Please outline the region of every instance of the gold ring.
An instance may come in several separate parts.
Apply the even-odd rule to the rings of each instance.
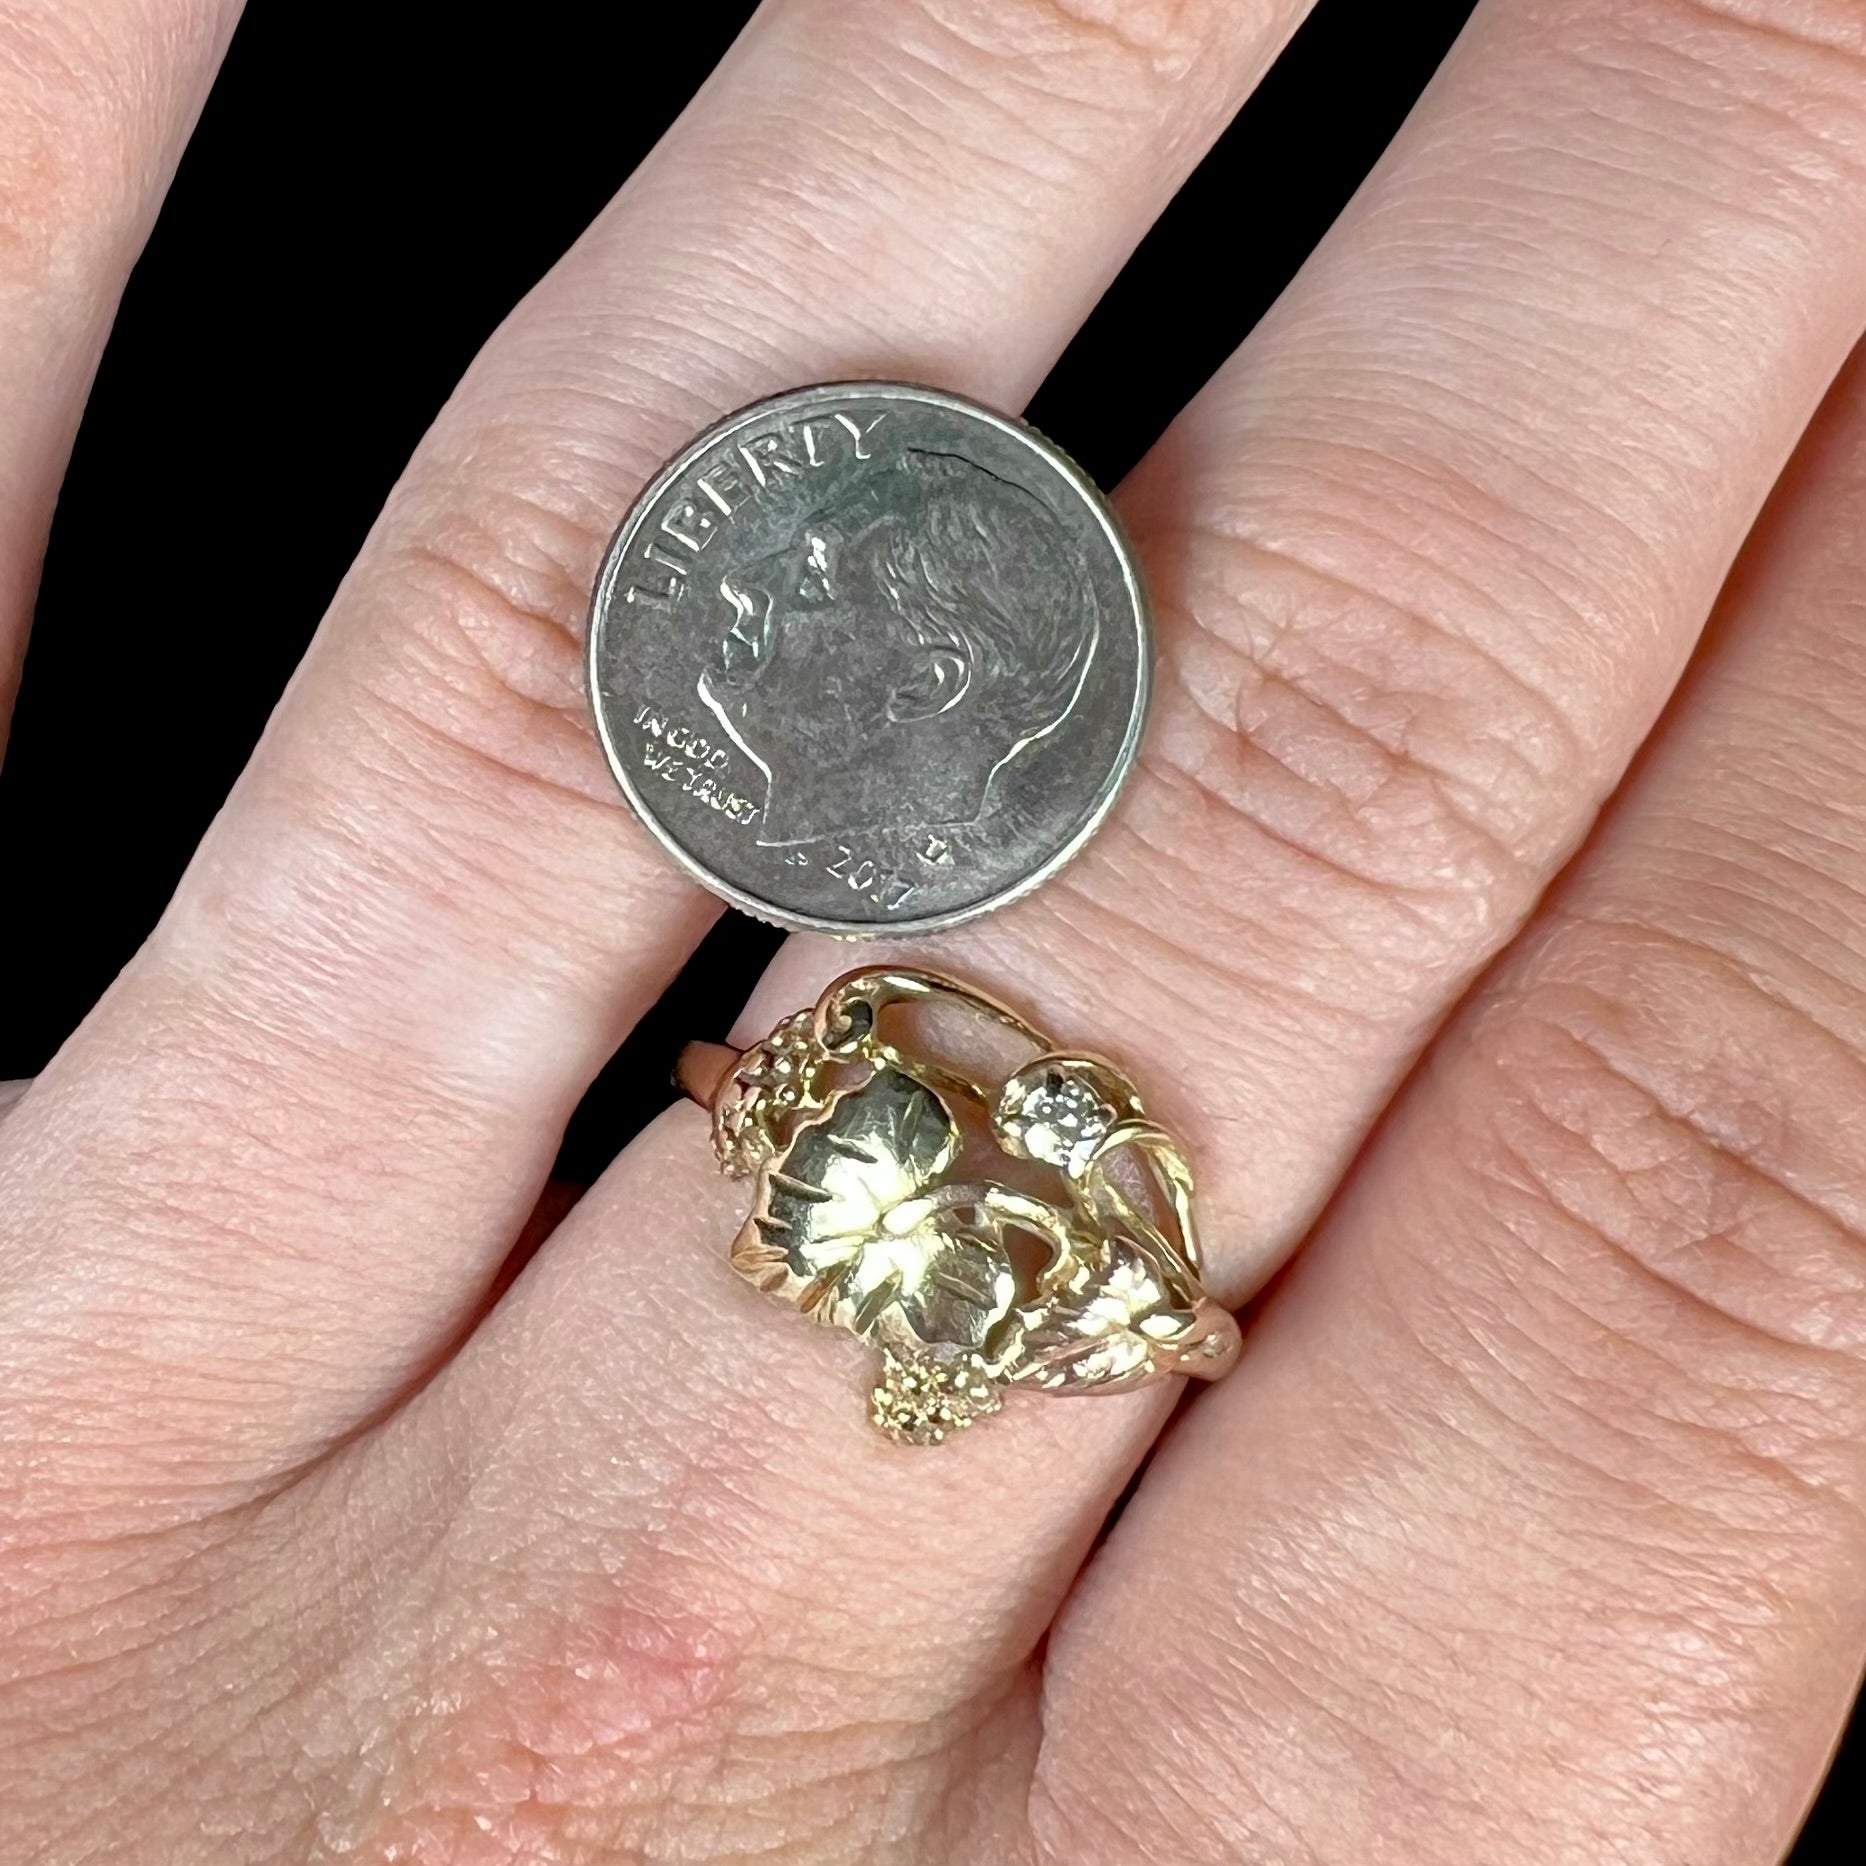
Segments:
[[[680,1087],[712,1112],[715,1155],[727,1176],[756,1179],[754,1206],[731,1250],[732,1265],[757,1288],[880,1349],[884,1361],[872,1398],[873,1421],[898,1442],[934,1444],[1000,1406],[1008,1388],[1065,1394],[1121,1390],[1178,1374],[1215,1380],[1235,1364],[1240,1342],[1236,1320],[1202,1290],[1192,1171],[1177,1140],[1148,1115],[1135,1084],[1104,1058],[1058,1049],[1040,1032],[990,997],[935,973],[874,967],[849,973],[742,1055],[712,1044],[688,1045],[676,1072]],[[916,1007],[938,1018],[963,1011],[997,1050],[1014,1045],[1022,1059],[986,1070],[933,1060],[892,1025]]]

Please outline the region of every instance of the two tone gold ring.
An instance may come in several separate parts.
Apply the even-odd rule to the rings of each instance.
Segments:
[[[1232,1368],[1240,1346],[1236,1320],[1202,1289],[1193,1176],[1179,1142],[1147,1113],[1136,1085],[1107,1059],[1064,1050],[996,1000],[936,973],[875,967],[849,973],[743,1054],[711,1044],[689,1045],[677,1070],[681,1088],[711,1110],[714,1148],[723,1172],[755,1182],[752,1209],[731,1250],[732,1265],[758,1289],[877,1348],[882,1362],[872,1398],[873,1422],[898,1442],[933,1445],[999,1408],[1013,1388],[1060,1395],[1118,1391],[1179,1374],[1214,1380]],[[931,1047],[967,1023],[997,1058],[991,1067],[936,1060]]]

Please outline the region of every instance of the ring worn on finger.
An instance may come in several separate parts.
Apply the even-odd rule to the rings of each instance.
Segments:
[[[1181,1373],[1214,1380],[1236,1362],[1238,1325],[1202,1288],[1192,1175],[1178,1141],[1147,1114],[1137,1087],[1109,1061],[1056,1049],[1042,1033],[984,994],[937,974],[877,967],[849,973],[741,1056],[715,1045],[689,1045],[677,1074],[683,1089],[712,1110],[715,1152],[725,1174],[756,1179],[752,1211],[731,1249],[732,1265],[754,1285],[818,1322],[847,1330],[882,1351],[871,1416],[898,1441],[934,1444],[1000,1406],[1011,1388],[1063,1394],[1121,1390]],[[992,1075],[933,1059],[918,1046],[883,1034],[884,1013],[909,1005],[961,1010],[1035,1054]]]

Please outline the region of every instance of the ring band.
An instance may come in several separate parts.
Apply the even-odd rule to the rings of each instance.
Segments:
[[[1136,1086],[1106,1059],[1057,1049],[1043,1034],[987,995],[934,973],[878,967],[851,972],[742,1055],[709,1043],[687,1046],[676,1073],[680,1088],[712,1111],[715,1154],[728,1177],[755,1179],[754,1207],[731,1249],[732,1265],[759,1289],[876,1347],[884,1359],[871,1404],[874,1422],[898,1442],[934,1444],[1000,1406],[1012,1387],[1061,1394],[1118,1391],[1177,1374],[1218,1379],[1236,1362],[1240,1339],[1235,1319],[1202,1290],[1192,1171],[1177,1140],[1147,1114]],[[1032,1053],[1007,1073],[978,1074],[883,1032],[887,1013],[912,1005],[963,1011]]]

